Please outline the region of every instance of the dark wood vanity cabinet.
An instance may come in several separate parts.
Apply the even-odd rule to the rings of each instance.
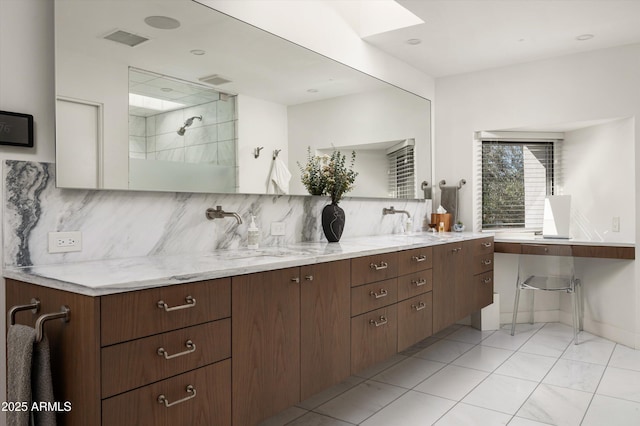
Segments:
[[[21,312],[16,315],[16,323],[33,325],[39,314],[59,311],[61,305],[68,305],[71,311],[69,322],[51,321],[44,325],[50,343],[54,394],[57,401],[71,401],[72,411],[58,413],[58,425],[145,425],[210,424],[203,419],[216,419],[215,425],[231,425],[231,379],[230,278],[95,297],[87,296],[6,279],[7,306],[23,304],[35,297],[43,302],[39,313]]]
[[[493,241],[492,237],[205,281],[93,297],[6,279],[6,306],[26,304],[34,297],[43,301],[38,315],[25,310],[16,315],[17,323],[33,325],[39,314],[59,311],[61,305],[69,305],[72,319],[65,324],[59,320],[46,323],[46,332],[50,342],[52,370],[56,400],[72,402],[72,411],[58,413],[59,425],[142,425],[203,424],[251,426],[389,357],[491,303],[493,294]]]
[[[433,247],[434,258],[433,273],[433,332],[435,333],[441,330],[492,303],[493,299],[493,237],[488,237],[460,242],[451,243]]]
[[[349,365],[349,260],[279,270],[234,277],[232,283],[233,372],[232,376],[233,416],[235,425],[253,425],[326,388],[347,378],[350,374]]]

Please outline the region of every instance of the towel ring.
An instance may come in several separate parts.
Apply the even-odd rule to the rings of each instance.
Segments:
[[[41,315],[36,321],[35,325],[36,333],[35,343],[41,342],[44,336],[44,323],[47,321],[60,318],[65,322],[69,322],[70,313],[70,309],[67,305],[63,305],[60,312]]]
[[[32,310],[33,315],[34,314],[38,313],[40,308],[40,300],[36,298],[32,298],[29,304],[12,306],[8,312],[8,322],[11,326],[15,324],[15,316],[18,311]]]

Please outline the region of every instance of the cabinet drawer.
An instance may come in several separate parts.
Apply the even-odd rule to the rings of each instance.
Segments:
[[[351,323],[351,373],[355,374],[384,360],[395,354],[397,350],[397,305],[392,305],[387,307],[352,318]]]
[[[490,271],[483,274],[474,276],[473,280],[475,291],[475,309],[476,311],[485,307],[493,303],[493,290],[494,286],[493,275],[493,271]]]
[[[472,245],[472,251],[474,255],[477,255],[485,253],[494,253],[494,242],[492,237],[488,237],[486,238],[476,239],[469,241]]]
[[[398,279],[398,300],[403,300],[432,290],[433,281],[432,278],[432,270],[428,270],[422,271],[407,275],[400,276]]]
[[[391,279],[357,287],[351,289],[351,315],[354,316],[398,302],[397,301],[397,279]]]
[[[102,426],[116,426],[127,425],[148,426],[199,425],[213,424],[223,426],[231,424],[231,400],[229,391],[231,387],[231,360],[226,360],[208,366],[107,399],[102,401]],[[164,394],[164,403],[160,398]]]
[[[398,275],[403,275],[431,268],[433,259],[432,256],[432,248],[429,247],[422,248],[402,251],[398,253]]]
[[[490,253],[484,253],[478,254],[473,257],[473,275],[478,274],[493,270],[494,266],[493,267],[494,256],[492,252]]]
[[[105,398],[148,384],[231,357],[231,322],[229,318],[217,321],[203,324],[103,348],[101,352],[102,397]],[[159,352],[159,348],[165,350]]]
[[[521,244],[521,254],[538,255],[565,256],[572,256],[572,247],[569,245],[555,245],[533,244]]]
[[[351,259],[351,285],[356,286],[392,278],[396,278],[398,269],[397,252],[388,253]]]
[[[230,278],[220,279],[151,289],[105,296],[101,297],[101,342],[103,346],[108,345],[215,320],[230,316]]]
[[[398,303],[397,307],[398,311],[398,352],[402,351],[414,344],[428,337],[432,334],[432,316],[433,312],[432,305],[432,292],[426,293]]]

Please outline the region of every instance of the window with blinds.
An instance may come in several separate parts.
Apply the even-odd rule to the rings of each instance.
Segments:
[[[388,182],[389,196],[397,198],[415,198],[414,145],[409,143],[396,150],[387,153],[388,165]]]
[[[482,229],[488,230],[511,229],[522,229],[530,231],[540,231],[542,228],[545,196],[556,194],[557,176],[557,159],[556,141],[535,141],[481,140],[481,184],[482,200],[481,217]]]

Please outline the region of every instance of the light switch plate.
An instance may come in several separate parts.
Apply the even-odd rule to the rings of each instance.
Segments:
[[[48,232],[48,252],[52,253],[77,252],[82,250],[82,233],[79,231],[73,231],[69,232]]]
[[[271,225],[271,235],[274,236],[281,236],[285,235],[285,223],[283,222],[272,222]]]

